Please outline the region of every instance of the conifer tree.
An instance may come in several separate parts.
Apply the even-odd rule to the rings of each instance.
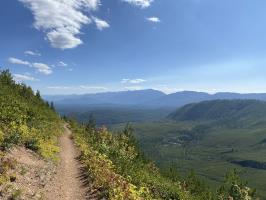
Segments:
[[[91,132],[91,131],[96,129],[96,122],[93,116],[93,114],[91,114],[89,118],[89,120],[86,126],[86,130],[87,132]]]
[[[50,104],[50,108],[54,111],[55,111],[54,103],[52,101]]]
[[[38,99],[41,99],[40,91],[38,90],[37,89],[36,96]]]

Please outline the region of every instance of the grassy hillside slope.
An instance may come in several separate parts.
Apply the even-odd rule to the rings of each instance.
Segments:
[[[12,78],[11,74],[7,71],[2,71],[0,74],[0,149],[4,151],[10,148],[14,145],[22,145],[35,151],[46,158],[55,158],[54,155],[58,150],[56,146],[57,137],[61,130],[61,122],[59,116],[49,104],[41,99],[39,92],[34,93],[32,89],[23,84],[16,83]]]

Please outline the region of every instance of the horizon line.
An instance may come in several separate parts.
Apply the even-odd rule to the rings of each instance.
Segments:
[[[68,93],[70,94],[65,93],[59,94],[61,93],[55,94],[42,94],[42,96],[67,96],[74,95],[78,96],[94,94],[100,94],[113,93],[130,92],[147,91],[149,90],[156,91],[163,93],[166,95],[169,95],[179,93],[189,92],[200,93],[204,93],[210,95],[214,95],[222,93],[240,94],[266,94],[266,90],[265,92],[244,92],[228,91],[224,91],[210,92],[206,91],[188,90],[182,90],[170,93],[167,93],[161,90],[149,88],[149,89],[130,90],[123,90],[113,91],[97,92],[79,93]]]

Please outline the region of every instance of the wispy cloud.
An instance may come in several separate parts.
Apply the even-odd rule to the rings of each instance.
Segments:
[[[11,57],[8,59],[9,63],[13,64],[24,65],[30,66],[31,65],[30,62],[21,60],[22,59],[13,58],[15,57]]]
[[[94,17],[92,18],[95,23],[98,30],[102,30],[106,28],[109,28],[110,26],[107,22],[103,20],[96,17]]]
[[[25,55],[36,56],[41,56],[41,54],[37,52],[33,52],[33,51],[28,50],[24,52]]]
[[[154,23],[159,23],[162,21],[157,17],[149,17],[145,19],[148,21]]]
[[[123,1],[131,4],[135,6],[141,7],[142,8],[146,8],[150,6],[153,1],[154,0],[121,0]]]
[[[138,84],[146,82],[146,80],[142,79],[129,79],[125,78],[121,80],[121,83],[126,84],[124,83],[134,84]]]
[[[56,48],[65,49],[74,48],[83,43],[79,37],[80,31],[83,25],[91,24],[91,19],[86,15],[87,11],[96,10],[100,4],[100,0],[51,0],[18,0],[26,5],[32,12],[35,20],[34,26],[37,30],[41,30],[45,32],[47,38],[53,47]]]
[[[26,65],[26,66],[34,68],[39,72],[43,74],[48,75],[52,73],[53,72],[51,68],[51,67],[46,64],[42,63],[30,63],[32,62],[22,60],[17,58],[11,57],[7,60],[12,64],[22,65]]]
[[[57,66],[62,67],[67,67],[68,65],[68,64],[62,61],[59,61],[57,65]]]
[[[32,63],[32,67],[36,68],[40,73],[47,75],[51,74],[53,72],[51,68],[46,64],[42,63]]]
[[[37,79],[29,75],[25,74],[13,74],[14,80],[18,82],[29,81],[39,81],[39,79]]]
[[[183,88],[171,87],[167,85],[163,84],[162,85],[158,85],[150,88],[152,88],[152,89],[161,91],[167,94],[176,93],[174,92],[184,91],[184,90]]]

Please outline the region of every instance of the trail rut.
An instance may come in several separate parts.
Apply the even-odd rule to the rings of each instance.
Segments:
[[[71,139],[71,131],[65,125],[65,134],[60,137],[59,142],[61,150],[59,155],[60,157],[60,163],[58,167],[56,175],[50,183],[48,183],[45,189],[44,199],[49,200],[82,200],[89,199],[86,196],[86,189],[83,184],[80,178],[81,174],[80,171],[81,165],[77,159],[78,153],[76,148],[73,143]]]

